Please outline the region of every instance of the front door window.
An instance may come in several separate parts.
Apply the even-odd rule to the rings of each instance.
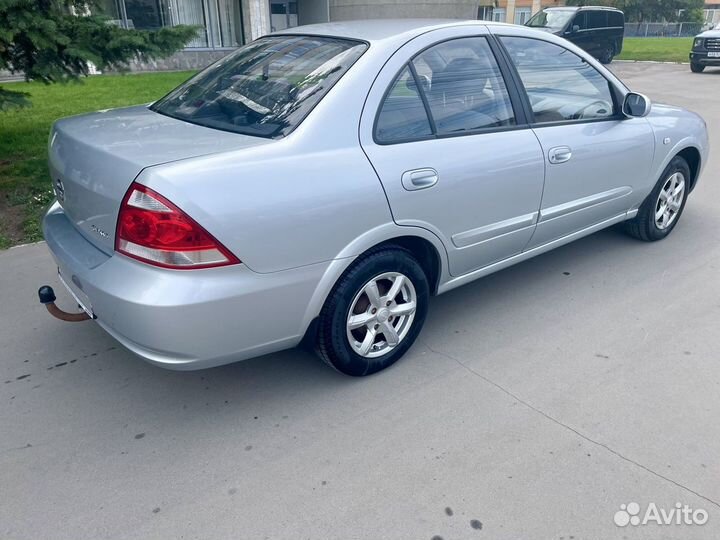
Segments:
[[[616,116],[616,109],[608,81],[596,69],[583,59],[565,48],[555,44],[531,38],[511,37],[500,37],[505,46],[519,74],[528,96],[534,115],[535,122],[539,123],[607,119]]]

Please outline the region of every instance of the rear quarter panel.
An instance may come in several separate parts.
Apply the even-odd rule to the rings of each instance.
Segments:
[[[338,148],[304,152],[288,141],[252,151],[199,159],[148,169],[139,176],[138,181],[166,196],[196,220],[254,271],[264,273],[302,266],[335,258],[348,243],[368,230],[392,220],[384,194],[372,168],[359,148]]]
[[[273,272],[357,254],[346,248],[369,231],[393,221],[385,194],[375,172],[359,145],[358,128],[361,110],[370,84],[385,58],[384,54],[373,54],[372,46],[338,82],[300,125],[288,136],[266,145],[152,167],[143,171],[137,180],[164,195],[194,218],[244,262],[253,271],[262,273]]]

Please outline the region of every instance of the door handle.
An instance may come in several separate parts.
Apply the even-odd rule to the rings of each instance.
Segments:
[[[550,149],[548,153],[548,158],[550,163],[554,164],[558,164],[566,162],[571,159],[572,153],[570,147],[566,146],[559,146]]]
[[[437,171],[431,168],[421,168],[423,169],[418,169],[407,171],[402,174],[401,181],[404,188],[410,191],[424,189],[431,187],[436,184],[439,178]]]

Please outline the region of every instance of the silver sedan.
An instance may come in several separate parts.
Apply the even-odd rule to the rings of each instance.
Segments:
[[[651,103],[647,97],[633,92],[594,59],[564,39],[523,27],[482,22],[401,20],[334,23],[297,28],[258,39],[214,64],[155,103],[64,119],[53,125],[49,146],[50,168],[57,198],[44,219],[44,235],[58,265],[59,278],[86,313],[126,347],[154,364],[175,369],[195,369],[219,365],[307,343],[331,366],[348,375],[368,375],[392,365],[412,346],[425,321],[430,297],[620,222],[629,234],[643,241],[662,240],[673,230],[708,158],[708,137],[703,118],[676,107]]]

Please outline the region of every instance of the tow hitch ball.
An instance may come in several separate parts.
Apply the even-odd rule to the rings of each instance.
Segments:
[[[61,320],[68,322],[79,322],[89,320],[90,316],[86,312],[76,313],[71,313],[63,311],[55,305],[56,297],[52,288],[52,287],[46,285],[39,288],[38,292],[40,303],[45,305],[49,313],[53,316]]]

